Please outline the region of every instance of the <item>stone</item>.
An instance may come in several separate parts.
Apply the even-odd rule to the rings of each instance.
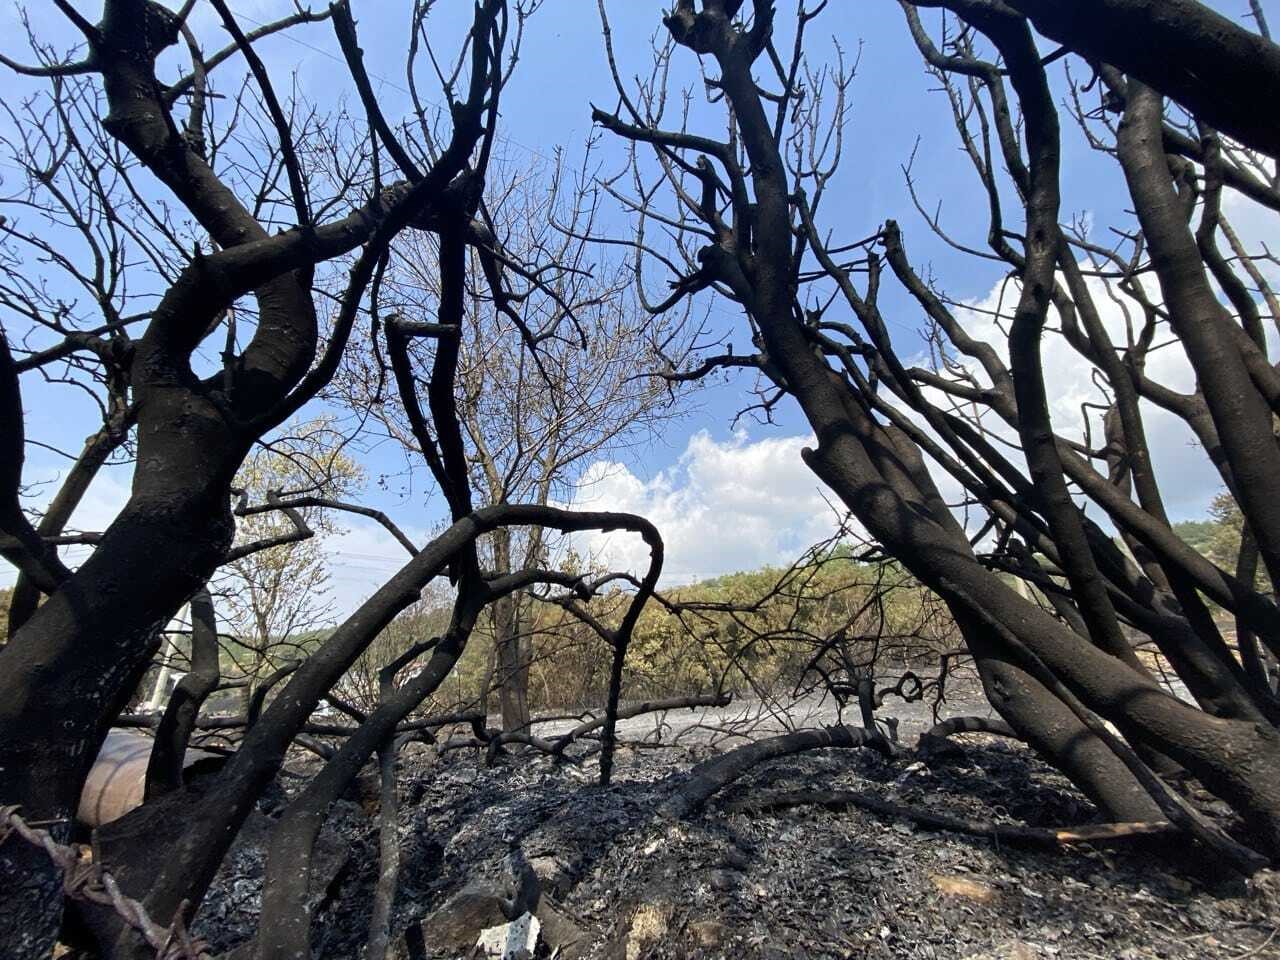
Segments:
[[[982,903],[990,903],[995,901],[999,894],[998,890],[993,886],[961,876],[952,876],[936,874],[929,877],[939,892],[945,896],[956,897]]]
[[[475,943],[480,956],[496,960],[534,960],[540,934],[541,924],[537,917],[530,913],[526,913],[512,921],[484,929]]]
[[[468,952],[476,942],[481,932],[488,928],[498,926],[508,922],[503,909],[503,899],[488,887],[472,884],[457,892],[421,922],[423,941],[430,950],[437,952]]]
[[[530,858],[528,863],[537,878],[542,889],[555,895],[562,896],[572,888],[573,871],[560,857],[553,855],[544,855]]]
[[[590,943],[590,937],[577,923],[558,908],[547,896],[542,896],[534,913],[541,924],[541,939],[554,952],[559,960],[575,960],[583,954]]]
[[[689,923],[687,929],[690,938],[696,945],[708,949],[718,948],[724,940],[725,928],[723,923],[713,920],[702,920]]]

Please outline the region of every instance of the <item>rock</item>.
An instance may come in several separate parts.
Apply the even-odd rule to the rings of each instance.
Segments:
[[[421,924],[422,938],[428,949],[437,952],[467,952],[476,942],[481,932],[488,928],[506,924],[507,918],[503,910],[503,899],[488,887],[475,884],[463,888],[425,918]]]
[[[750,866],[751,860],[747,853],[735,847],[732,847],[726,851],[723,859],[723,863],[725,867],[730,869],[744,871]]]
[[[698,946],[709,949],[717,948],[723,943],[725,927],[721,922],[713,920],[702,920],[688,923],[687,931],[692,941]]]
[[[534,913],[541,924],[541,939],[556,955],[559,960],[573,960],[583,954],[591,941],[590,936],[573,920],[552,903],[548,897],[542,896]]]
[[[571,889],[573,881],[573,871],[563,859],[554,855],[544,855],[530,858],[528,862],[542,889],[557,896],[562,896]]]
[[[501,960],[533,960],[537,947],[541,925],[539,919],[531,913],[525,913],[513,921],[484,929],[475,943],[481,956]]]
[[[647,946],[654,944],[666,937],[673,912],[671,903],[661,900],[642,903],[634,912],[627,932],[623,954],[626,960],[638,960]]]
[[[983,903],[990,903],[995,901],[999,895],[998,889],[990,885],[964,877],[934,874],[929,877],[939,892],[945,896],[957,897]]]

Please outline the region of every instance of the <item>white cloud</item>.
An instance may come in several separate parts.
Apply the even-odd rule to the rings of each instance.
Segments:
[[[802,462],[799,450],[814,443],[812,436],[772,437],[753,441],[742,431],[721,443],[704,431],[694,434],[677,463],[646,481],[621,464],[598,460],[588,467],[573,505],[578,509],[604,509],[636,513],[655,523],[663,537],[666,557],[662,582],[669,586],[725,573],[790,562],[807,547],[833,533],[838,519],[821,493],[821,484]],[[579,536],[574,545],[609,568],[644,571],[648,551],[635,535],[615,533]]]
[[[1174,519],[1199,517],[1206,514],[1211,498],[1223,488],[1222,480],[1188,426],[1179,417],[1145,400],[1141,405],[1153,462],[1168,511]],[[1056,332],[1060,320],[1053,310],[1042,343],[1042,361],[1054,431],[1073,440],[1088,440],[1094,448],[1102,446],[1102,408],[1109,402],[1095,380],[1093,368]],[[991,344],[1007,365],[1007,329],[1018,295],[1017,282],[999,283],[985,296],[956,311],[957,317],[970,335]],[[1197,379],[1183,349],[1166,324],[1161,324],[1155,338],[1156,348],[1148,356],[1145,373],[1151,379],[1179,393],[1194,392]],[[1277,249],[1277,215],[1228,190],[1223,207],[1249,250]],[[1100,279],[1086,280],[1097,310],[1114,343],[1127,343],[1126,310],[1135,336],[1143,325],[1143,313],[1138,303],[1114,289],[1109,293]],[[1016,439],[1015,432],[990,414],[985,421],[991,431],[1007,439]],[[942,492],[951,501],[959,495],[958,484],[935,471]],[[1157,282],[1149,275],[1141,278],[1147,295],[1156,305],[1162,302]],[[976,362],[961,357],[967,369],[985,384],[990,383]],[[1267,263],[1264,271],[1273,282],[1280,281],[1280,270]],[[1268,324],[1267,331],[1274,353],[1276,329]],[[1024,463],[1019,453],[1009,451],[1016,466]],[[946,405],[941,393],[929,391],[934,400]],[[1101,512],[1094,508],[1091,512],[1101,520]],[[1005,318],[997,324],[996,311]]]

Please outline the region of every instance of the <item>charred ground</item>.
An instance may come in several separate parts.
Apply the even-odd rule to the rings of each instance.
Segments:
[[[411,748],[402,756],[402,880],[394,914],[401,956],[466,956],[448,937],[475,939],[486,914],[473,897],[511,897],[523,862],[536,874],[541,904],[565,921],[542,948],[561,957],[902,957],[959,960],[963,958],[1172,958],[1280,956],[1280,881],[1268,870],[1245,882],[1186,859],[1183,842],[1155,839],[1114,849],[1031,850],[919,827],[910,820],[815,805],[764,813],[734,812],[735,804],[778,791],[824,787],[864,791],[902,805],[1003,822],[1050,826],[1087,822],[1097,813],[1062,776],[1021,746],[978,735],[956,751],[926,763],[910,756],[889,760],[867,750],[820,750],[765,763],[717,797],[701,813],[673,821],[662,809],[691,766],[713,750],[704,745],[624,750],[613,786],[595,787],[586,771],[535,756],[508,756],[491,765],[475,755]],[[375,788],[335,805],[326,842],[331,882],[318,896],[315,956],[356,957],[364,942],[379,862]],[[198,931],[217,949],[230,950],[250,940],[258,926],[263,851],[251,839],[230,856],[209,896]]]

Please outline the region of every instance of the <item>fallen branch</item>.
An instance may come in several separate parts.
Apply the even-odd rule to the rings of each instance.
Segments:
[[[944,738],[957,733],[983,733],[1016,739],[1020,739],[1019,734],[1007,723],[1001,719],[969,716],[965,717],[954,717],[937,724],[921,736],[922,741],[925,737]]]
[[[606,725],[608,713],[595,717],[588,717],[564,734],[548,736],[536,736],[527,730],[506,732],[495,735],[486,743],[490,750],[495,752],[503,743],[520,743],[564,759],[565,750],[577,741],[594,733]],[[618,708],[615,717],[617,721],[630,719],[649,713],[657,713],[680,709],[695,709],[701,707],[724,707],[729,705],[732,699],[731,693],[720,693],[644,701]],[[530,725],[564,718],[536,718]]]
[[[475,713],[460,713],[403,722],[396,727],[396,733],[408,733],[434,729],[455,724],[469,724],[477,733],[477,737],[487,742],[484,725],[485,716]],[[201,717],[196,720],[195,729],[208,732],[241,730],[247,726],[246,717]],[[314,736],[350,736],[358,730],[358,726],[327,723],[306,723],[301,728],[301,732]],[[112,726],[123,728],[154,729],[159,722],[159,715],[127,714],[116,719]]]
[[[647,713],[662,712],[677,709],[704,707],[724,707],[730,704],[732,697],[729,693],[673,698],[663,700],[645,701],[617,709],[616,720],[630,719]],[[605,725],[606,717],[602,716],[584,721],[565,734],[557,738],[557,752],[561,751],[571,743],[585,735]]]
[[[854,806],[879,815],[912,821],[925,829],[952,832],[988,839],[1013,846],[1047,847],[1051,848],[1081,843],[1106,844],[1123,842],[1143,837],[1176,835],[1182,832],[1167,821],[1131,822],[1092,824],[1070,827],[1036,827],[1023,824],[999,824],[931,811],[891,802],[869,794],[855,791],[805,791],[778,792],[732,802],[725,806],[726,811],[734,813],[756,813],[807,805],[816,805],[837,809]]]
[[[868,747],[891,758],[899,751],[878,732],[844,726],[833,726],[821,729],[803,730],[748,744],[696,765],[664,806],[664,813],[673,818],[683,818],[701,808],[712,796],[759,764],[776,758],[814,749]]]
[[[958,750],[960,749],[947,741],[950,736],[961,733],[980,733],[1020,740],[1020,735],[1007,723],[1000,719],[969,716],[951,718],[939,723],[921,735],[917,744],[917,751],[926,755],[946,749]]]

